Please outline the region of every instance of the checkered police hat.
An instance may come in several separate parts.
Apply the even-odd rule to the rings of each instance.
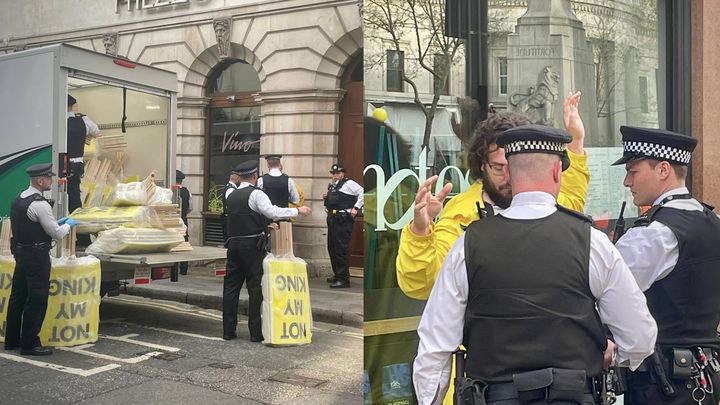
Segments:
[[[561,156],[563,163],[563,170],[566,170],[569,165],[569,159],[566,152],[567,144],[571,142],[572,138],[564,131],[553,127],[533,124],[529,125],[523,125],[506,130],[499,135],[496,142],[498,146],[504,148],[506,157],[519,153],[540,153],[555,154]]]
[[[652,159],[669,162],[678,165],[688,165],[693,151],[697,144],[697,140],[689,136],[682,134],[660,129],[647,128],[624,126],[620,126],[620,132],[622,133],[623,147],[623,156],[612,165],[618,165],[641,159]]]

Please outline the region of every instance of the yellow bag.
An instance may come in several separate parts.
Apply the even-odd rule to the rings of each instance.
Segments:
[[[96,342],[98,338],[100,291],[100,261],[93,257],[85,257],[79,258],[72,257],[68,258],[53,259],[50,274],[50,287],[47,308],[44,321],[39,336],[43,345],[50,346],[72,346],[87,343]],[[5,334],[7,311],[11,289],[11,283],[16,263],[12,257],[0,257],[0,341],[4,342]]]
[[[59,347],[72,346],[87,343],[96,342],[98,338],[101,270],[99,260],[91,256],[77,258],[73,257],[53,259],[50,277],[50,289],[46,314],[39,336],[43,345]]]
[[[12,279],[14,272],[15,263],[12,256],[0,256],[0,342],[4,342],[5,338],[6,321],[7,315],[7,310],[9,303],[9,299],[11,292]]]
[[[263,261],[263,267],[262,290],[264,299],[262,305],[262,331],[265,339],[263,343],[271,345],[299,345],[311,343],[312,333],[312,318],[307,271],[307,264],[301,259],[295,257],[281,258],[268,254]]]

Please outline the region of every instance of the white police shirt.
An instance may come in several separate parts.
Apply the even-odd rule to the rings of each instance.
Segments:
[[[464,246],[464,232],[450,249],[443,263],[422,316],[418,330],[420,340],[417,357],[414,362],[413,381],[420,404],[441,404],[448,387],[452,361],[450,356],[462,343],[464,319],[468,295],[468,285]],[[596,304],[601,321],[608,325],[613,334],[618,350],[617,363],[628,364],[633,371],[653,351],[657,335],[657,326],[648,309],[645,298],[619,253],[604,233],[592,228],[590,242],[589,287],[596,300]],[[557,211],[555,197],[543,192],[526,192],[515,195],[509,208],[498,214],[511,219],[535,219],[547,217]]]
[[[631,228],[616,243],[617,248],[633,274],[641,291],[647,291],[653,283],[664,278],[673,270],[679,258],[679,252],[678,241],[670,228],[656,220],[646,226]],[[703,205],[694,199],[677,199],[668,202],[663,206],[671,208],[690,211],[703,211]],[[654,201],[653,205],[658,205],[662,200],[671,195],[689,194],[689,190],[685,187],[680,187],[663,194]]]
[[[289,202],[295,204],[295,205],[299,204],[300,197],[293,179],[288,177],[288,182]],[[267,174],[273,177],[280,177],[283,173],[277,168],[272,168]],[[257,180],[257,187],[263,190],[263,179],[261,175]]]
[[[250,209],[274,221],[298,216],[298,208],[283,208],[274,206],[267,195],[262,190],[256,189],[251,192],[248,203]],[[241,182],[237,188],[238,190],[247,187],[252,185],[247,182]]]
[[[70,227],[68,224],[58,225],[51,208],[50,204],[46,201],[33,201],[29,206],[27,212],[27,217],[34,222],[39,222],[46,234],[50,236],[52,239],[59,240],[66,236],[70,232]],[[20,198],[25,198],[33,194],[38,194],[42,195],[41,191],[32,186],[31,186],[20,194]]]

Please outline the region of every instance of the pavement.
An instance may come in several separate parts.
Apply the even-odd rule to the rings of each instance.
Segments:
[[[155,299],[159,299],[189,304],[208,309],[222,310],[222,297],[223,277],[215,277],[213,268],[205,267],[195,267],[191,266],[188,270],[188,275],[180,275],[179,282],[172,282],[168,279],[162,280],[156,280],[147,285],[133,285],[121,286],[119,293]],[[363,328],[363,285],[362,278],[351,278],[351,288],[341,289],[330,289],[324,278],[309,278],[310,303],[314,321],[348,326],[358,328]],[[247,316],[248,300],[247,289],[243,286],[240,295],[239,313]]]

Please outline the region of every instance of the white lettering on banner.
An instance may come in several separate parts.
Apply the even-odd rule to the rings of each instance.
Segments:
[[[386,181],[385,177],[385,173],[382,167],[376,164],[369,165],[364,170],[363,174],[365,174],[370,170],[374,170],[377,178],[376,203],[376,232],[381,231],[386,231],[388,227],[393,230],[398,230],[410,222],[413,216],[414,208],[414,201],[408,209],[396,222],[392,223],[387,222],[384,212],[384,207],[393,194],[397,194],[401,183],[408,177],[413,177],[420,184],[424,182],[427,178],[428,167],[427,166],[426,150],[424,147],[418,159],[419,165],[417,174],[409,169],[402,169],[396,172]],[[469,186],[469,170],[464,174],[457,166],[446,166],[439,174],[439,180],[435,184],[434,193],[439,192],[444,184],[442,180],[449,173],[455,171],[460,179],[460,192],[465,191]]]
[[[115,0],[115,14],[119,13],[119,10],[122,4],[127,3],[127,11],[134,11],[140,10],[145,9],[157,8],[181,4],[189,3],[189,0]],[[133,3],[134,5],[134,10],[133,9]]]
[[[242,141],[236,138],[240,137],[240,132],[235,132],[229,135],[226,131],[223,136],[222,152],[231,151],[240,151],[247,152],[254,147],[259,148],[260,140],[252,141]]]

